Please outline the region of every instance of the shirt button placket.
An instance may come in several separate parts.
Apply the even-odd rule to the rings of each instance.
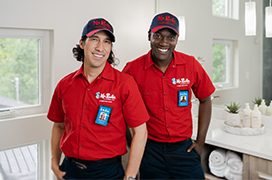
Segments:
[[[87,91],[90,91],[90,88],[87,88]],[[82,107],[85,109],[88,107],[86,106]]]

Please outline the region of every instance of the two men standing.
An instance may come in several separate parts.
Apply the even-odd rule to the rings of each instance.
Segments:
[[[131,179],[135,178],[140,165],[140,179],[204,179],[204,174],[201,165],[200,154],[203,147],[211,115],[211,103],[210,96],[215,90],[210,79],[202,67],[194,57],[175,51],[179,33],[179,26],[178,19],[170,13],[157,14],[153,19],[148,33],[151,49],[148,53],[127,64],[122,73],[112,68],[111,64],[115,62],[112,50],[112,44],[115,40],[112,26],[103,18],[90,20],[84,28],[79,45],[73,50],[75,58],[83,63],[81,68],[62,79],[58,84],[54,93],[47,118],[54,122],[52,130],[52,168],[58,179]],[[191,98],[192,90],[199,101],[199,121],[197,138],[195,142],[191,141],[192,129],[191,106]],[[120,156],[126,153],[125,133],[126,125],[132,128],[133,134],[128,165],[125,174],[122,169]],[[59,169],[60,157],[62,151],[65,155],[65,159]],[[102,112],[104,116],[103,121],[99,118]],[[109,93],[110,98],[106,98],[105,93]],[[148,139],[146,144],[147,133],[146,124],[148,132]],[[183,97],[187,102],[182,102]],[[144,155],[142,160],[143,151]]]

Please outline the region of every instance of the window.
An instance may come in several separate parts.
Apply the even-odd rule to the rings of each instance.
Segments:
[[[212,14],[216,16],[229,18],[238,20],[239,18],[239,1],[237,0],[212,0]]]
[[[7,116],[12,116],[46,112],[50,97],[49,78],[49,68],[50,64],[49,57],[49,31],[13,29],[0,28],[0,70],[0,82],[1,86],[0,91],[0,118]]]
[[[235,42],[228,40],[213,40],[213,61],[212,76],[212,80],[214,84],[217,88],[224,88],[233,87],[237,85],[237,77],[235,78],[237,66],[235,62],[235,58],[233,51]]]
[[[39,145],[36,144],[32,145],[16,148],[3,151],[0,151],[0,180],[9,179],[21,179],[36,180],[37,178],[37,162],[38,146]]]

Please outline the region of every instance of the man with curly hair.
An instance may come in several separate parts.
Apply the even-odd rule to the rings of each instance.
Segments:
[[[55,89],[47,116],[49,120],[54,122],[52,129],[51,145],[52,149],[52,169],[58,179],[134,179],[136,177],[143,153],[147,137],[146,122],[149,118],[148,114],[140,94],[136,83],[131,76],[122,73],[112,67],[115,62],[114,55],[112,51],[112,43],[116,41],[111,24],[106,20],[102,18],[96,18],[90,20],[83,29],[82,35],[78,45],[73,50],[74,57],[83,64],[79,69],[60,80]],[[126,124],[131,128],[134,134],[131,146],[129,160],[127,168],[124,172],[121,162],[121,156],[127,153],[126,144]],[[60,160],[62,152],[66,156],[59,168]]]

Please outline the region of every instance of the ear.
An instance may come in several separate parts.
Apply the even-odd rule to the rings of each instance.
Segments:
[[[148,32],[148,41],[150,41],[151,37],[151,32]]]
[[[79,45],[81,49],[84,49],[84,43],[80,38]]]

